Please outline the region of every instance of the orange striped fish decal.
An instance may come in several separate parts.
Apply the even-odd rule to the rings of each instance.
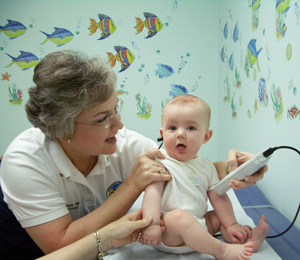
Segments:
[[[144,38],[150,38],[157,34],[163,27],[163,26],[160,20],[157,16],[153,14],[148,12],[144,12],[144,15],[146,19],[144,22],[139,18],[136,17],[136,24],[135,28],[137,31],[136,35],[137,34],[138,34],[142,31],[144,27],[148,28],[149,32],[148,31],[148,36]]]
[[[90,31],[90,35],[94,34],[97,30],[99,28],[102,32],[101,37],[97,40],[102,40],[107,38],[108,37],[113,33],[116,31],[116,26],[114,22],[109,16],[102,14],[98,14],[99,19],[101,20],[97,24],[95,20],[90,18],[90,27],[88,28]]]
[[[107,54],[108,54],[109,63],[111,67],[114,67],[117,60],[121,63],[121,70],[118,72],[122,72],[126,70],[132,64],[135,59],[135,57],[131,51],[125,47],[121,46],[115,46],[114,48],[118,54],[114,55],[113,54],[108,52]]]

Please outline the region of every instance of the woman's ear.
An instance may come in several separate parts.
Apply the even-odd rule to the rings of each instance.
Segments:
[[[205,134],[204,140],[203,143],[204,144],[210,140],[212,136],[213,132],[213,130],[209,129],[208,129]]]
[[[66,144],[70,144],[71,141],[70,136],[65,136],[59,139],[59,140],[64,143]]]

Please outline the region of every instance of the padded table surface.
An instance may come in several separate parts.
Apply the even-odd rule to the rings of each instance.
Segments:
[[[270,228],[268,236],[273,236],[278,234],[282,232],[288,228],[291,222],[276,209],[272,205],[261,191],[258,186],[254,185],[255,186],[234,191],[240,203],[247,215],[251,217],[256,225],[258,224],[260,216],[263,215],[267,218]],[[300,231],[297,227],[293,226],[288,232],[281,236],[276,238],[271,238],[265,239],[268,243],[276,252],[282,259],[300,259]],[[295,213],[297,209],[296,207]]]

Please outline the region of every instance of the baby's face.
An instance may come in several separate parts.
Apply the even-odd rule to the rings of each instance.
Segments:
[[[207,136],[207,132],[212,131],[207,129],[208,122],[205,122],[205,117],[201,116],[202,112],[200,105],[176,104],[172,104],[164,107],[163,118],[163,127],[161,130],[161,134],[163,137],[165,149],[170,156],[180,161],[187,161],[195,158],[203,143],[207,142],[211,135]]]

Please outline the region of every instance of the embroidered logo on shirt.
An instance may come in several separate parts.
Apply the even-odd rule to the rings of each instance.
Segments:
[[[122,183],[121,181],[117,181],[113,183],[108,187],[108,188],[106,192],[106,197],[109,198],[114,192]]]

